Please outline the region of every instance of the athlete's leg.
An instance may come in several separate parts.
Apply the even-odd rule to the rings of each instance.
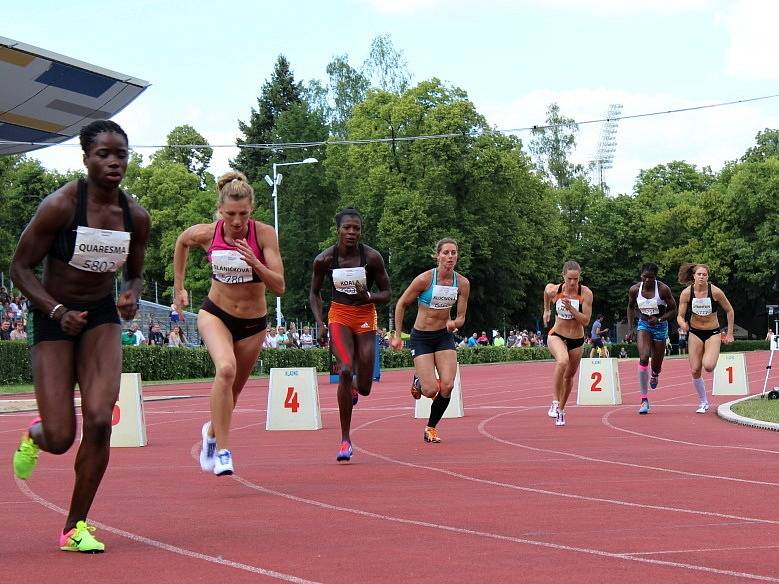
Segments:
[[[230,449],[229,440],[229,433],[234,401],[233,388],[237,374],[236,358],[232,336],[224,323],[216,316],[204,310],[200,310],[198,314],[197,323],[199,333],[205,344],[215,366],[215,375],[210,394],[211,424],[208,435],[216,438],[219,449]]]
[[[360,395],[366,396],[369,395],[372,387],[374,366],[376,350],[376,335],[374,331],[371,332],[355,334],[353,337],[355,345],[354,351],[355,355],[356,382],[356,387]]]
[[[582,356],[583,348],[579,347],[568,352],[569,360],[568,365],[564,373],[563,384],[563,392],[561,396],[559,409],[563,411],[572,391],[573,383],[574,378],[578,370]]]
[[[565,342],[559,337],[555,335],[549,335],[547,342],[548,348],[556,362],[553,377],[553,400],[561,403],[561,398],[564,393],[564,377],[569,365],[569,354]]]
[[[639,355],[638,374],[640,394],[642,401],[648,399],[649,371],[649,362],[652,355],[652,337],[650,332],[646,330],[639,330],[637,333],[637,343]]]
[[[41,421],[30,428],[30,436],[41,449],[52,454],[61,454],[67,451],[73,443],[76,435],[76,417],[73,402],[75,384],[74,341],[43,341],[34,345],[31,352],[32,366],[37,406]]]
[[[450,403],[457,369],[457,358],[455,350],[445,350],[434,353],[435,365],[440,377],[439,384],[439,392],[434,398],[428,423],[428,428],[435,428],[443,416]],[[436,432],[431,441],[439,441],[439,440]]]
[[[236,361],[236,375],[232,387],[233,409],[237,403],[238,397],[243,389],[245,384],[256,365],[266,333],[264,330],[262,332],[234,343],[234,353]]]
[[[708,403],[704,381],[701,376],[702,364],[705,346],[704,342],[696,335],[691,332],[688,336],[688,361],[689,361],[693,385],[700,404]]]
[[[429,353],[417,356],[413,360],[415,368],[415,372],[421,383],[421,390],[423,395],[429,398],[434,398],[438,391],[438,380],[435,374],[436,358],[434,353]]]
[[[84,332],[76,348],[76,365],[81,397],[82,421],[82,438],[75,461],[76,480],[64,532],[76,527],[78,521],[86,520],[88,513],[109,461],[113,409],[118,398],[122,366],[122,346],[117,340],[120,334],[120,324],[106,323]]]
[[[349,327],[338,323],[330,323],[328,327],[330,337],[330,341],[339,372],[339,381],[337,396],[342,436],[342,441],[350,441],[350,429],[353,405],[352,392],[354,369],[354,356],[355,348],[352,331]]]
[[[705,341],[703,353],[701,360],[702,368],[708,372],[712,372],[715,368],[720,354],[721,344],[721,335],[717,333],[710,337]]]

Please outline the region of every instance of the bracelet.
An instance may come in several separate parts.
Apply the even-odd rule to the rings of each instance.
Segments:
[[[49,318],[53,320],[56,312],[61,308],[65,308],[63,304],[57,303],[51,310],[49,314]]]
[[[368,300],[371,301],[372,301],[372,299],[370,291],[367,291]]]

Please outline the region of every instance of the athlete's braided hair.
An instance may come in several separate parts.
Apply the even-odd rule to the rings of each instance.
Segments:
[[[96,136],[103,132],[111,132],[119,134],[124,138],[125,142],[130,144],[126,133],[117,123],[109,120],[97,120],[85,126],[80,130],[79,138],[82,149],[85,154],[88,154],[90,149],[95,141]]]
[[[357,209],[349,207],[344,209],[337,214],[336,213],[335,219],[336,227],[340,228],[343,218],[347,216],[352,216],[357,217],[362,225],[363,223],[363,219],[361,215]]]

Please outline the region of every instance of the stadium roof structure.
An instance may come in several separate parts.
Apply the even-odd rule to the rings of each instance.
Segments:
[[[111,118],[129,104],[149,86],[148,82],[126,75],[105,69],[0,36],[0,155],[19,154],[66,141],[78,135],[82,127],[96,120]]]

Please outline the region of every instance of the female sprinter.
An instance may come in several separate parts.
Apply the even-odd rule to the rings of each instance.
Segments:
[[[395,311],[396,330],[390,345],[395,351],[404,347],[401,336],[403,320],[406,308],[416,299],[418,303],[418,312],[411,333],[410,344],[416,372],[412,386],[412,396],[418,400],[422,394],[433,399],[429,420],[423,436],[425,442],[436,443],[441,441],[436,427],[448,407],[457,369],[456,345],[453,333],[464,325],[470,288],[468,279],[454,271],[458,258],[458,245],[454,239],[444,238],[438,242],[432,257],[437,260],[437,267],[417,276],[397,301]],[[451,319],[451,308],[457,304],[457,316]],[[435,378],[437,369],[441,381]]]
[[[563,284],[547,284],[544,291],[544,326],[548,326],[551,316],[551,309],[553,305],[556,312],[555,324],[549,332],[547,345],[556,362],[554,374],[554,388],[553,401],[547,414],[556,419],[555,426],[564,426],[566,422],[564,409],[572,389],[573,381],[581,360],[584,340],[584,326],[589,323],[592,311],[593,295],[590,289],[580,283],[581,268],[577,262],[570,260],[565,263],[562,270]]]
[[[721,342],[733,343],[734,311],[723,291],[709,283],[709,271],[707,265],[686,263],[681,265],[678,274],[679,282],[688,286],[681,292],[677,320],[680,330],[687,332],[688,356],[693,384],[699,400],[699,406],[695,413],[707,413],[709,406],[704,382],[701,376],[702,368],[709,372],[714,370],[719,356]],[[727,320],[727,332],[723,340],[721,336],[717,312],[720,307],[725,311]]]
[[[74,408],[74,387],[78,381],[82,403],[82,437],[75,463],[76,478],[65,526],[59,538],[60,550],[98,554],[106,549],[93,535],[95,528],[87,523],[87,516],[109,461],[112,414],[119,393],[122,365],[120,317],[129,321],[135,316],[142,283],[142,269],[150,222],[148,213],[119,188],[128,164],[128,139],[121,127],[112,121],[94,121],[79,132],[87,174],[86,180],[71,181],[44,199],[22,235],[12,260],[11,275],[15,284],[34,303],[28,319],[28,342],[32,347],[32,368],[39,415],[24,435],[13,461],[15,475],[27,480],[35,466],[40,450],[61,455],[73,444],[76,434],[76,414]],[[123,267],[123,285],[118,301],[114,302],[115,272]],[[36,275],[36,268],[43,262],[42,279]]]
[[[356,209],[348,208],[335,215],[338,242],[315,257],[309,298],[310,304],[319,332],[320,342],[324,346],[328,339],[328,327],[331,346],[340,372],[339,386],[337,392],[341,429],[341,441],[336,461],[350,461],[353,451],[350,436],[352,411],[359,395],[367,396],[371,392],[376,344],[377,319],[375,304],[386,304],[390,297],[389,280],[382,257],[378,251],[359,242],[362,231],[362,217]],[[332,300],[328,315],[328,325],[323,323],[321,290],[327,275],[332,283]],[[353,387],[353,377],[356,373],[356,388]],[[379,291],[372,292],[374,282]]]
[[[283,295],[285,288],[283,266],[274,228],[250,218],[254,207],[254,193],[245,176],[238,172],[229,172],[218,179],[218,220],[213,223],[193,225],[178,236],[174,254],[174,286],[177,306],[188,306],[188,296],[184,285],[189,247],[200,247],[205,251],[212,270],[212,280],[209,292],[198,313],[197,326],[215,366],[215,375],[210,398],[211,419],[204,424],[201,431],[202,443],[200,458],[201,469],[219,476],[232,474],[234,470],[230,441],[231,417],[239,396],[259,356],[267,326],[266,285],[275,295]]]
[[[641,397],[640,414],[648,414],[650,407],[648,397],[648,386],[656,390],[666,350],[666,344],[668,337],[668,320],[675,315],[677,306],[671,290],[667,285],[657,280],[658,266],[653,263],[644,263],[641,268],[641,282],[633,285],[629,291],[627,315],[628,319],[628,341],[633,341],[637,335],[639,358],[638,374]],[[633,330],[636,308],[639,313],[637,332]],[[651,357],[651,377],[648,369]]]

